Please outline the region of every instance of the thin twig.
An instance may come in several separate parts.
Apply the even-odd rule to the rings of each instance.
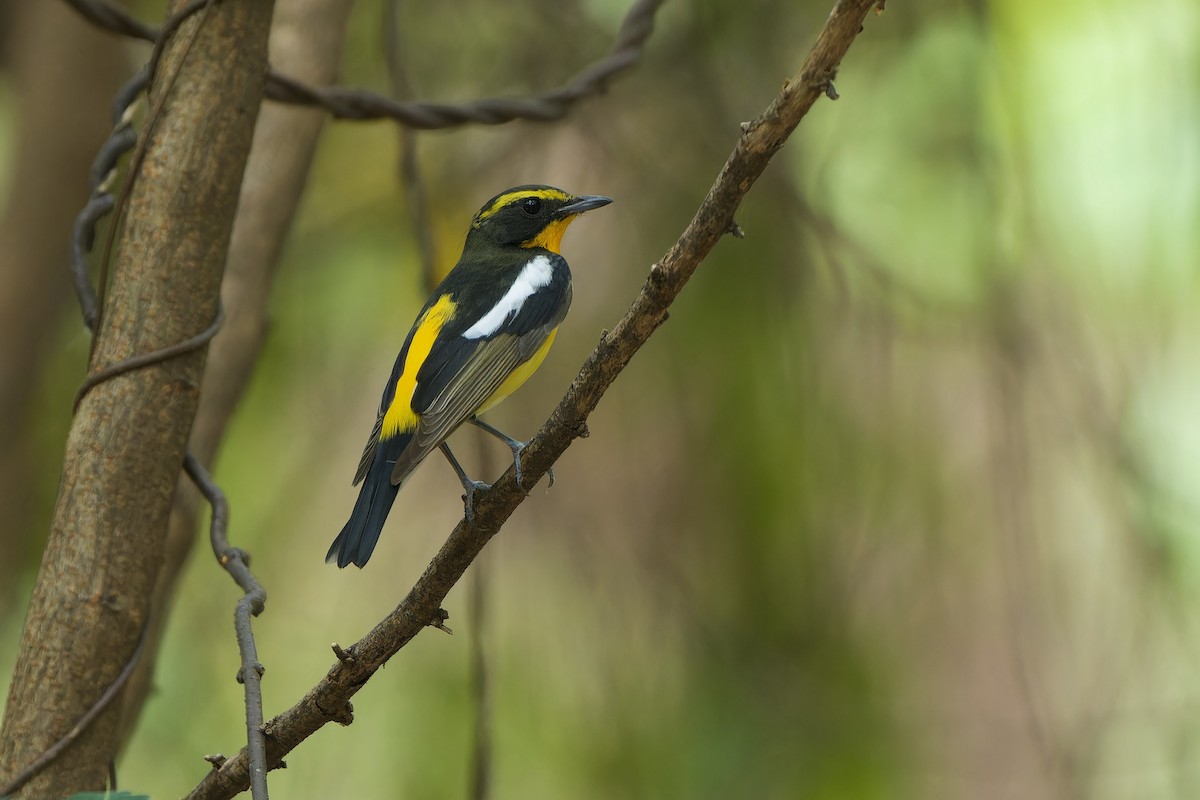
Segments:
[[[96,293],[89,276],[87,255],[94,243],[96,225],[115,208],[116,199],[106,191],[92,196],[76,218],[73,228],[72,241],[73,245],[72,264],[72,271],[76,293],[85,325],[91,334],[96,331],[98,320],[98,306]]]
[[[742,199],[817,99],[821,97],[877,0],[838,0],[801,69],[757,120],[744,124],[734,149],[709,192],[678,241],[653,268],[627,313],[591,353],[561,402],[522,455],[523,474],[530,480],[539,480],[576,438],[586,435],[588,415],[640,347],[666,319],[668,309],[702,261],[726,232]],[[510,466],[502,478],[476,498],[474,522],[460,521],[401,604],[332,666],[326,676],[300,700],[269,723],[272,734],[267,744],[269,762],[281,758],[324,725],[339,720],[335,715],[365,683],[388,660],[433,621],[447,593],[525,497]],[[208,774],[187,796],[193,800],[231,798],[249,784],[245,750]]]
[[[113,130],[93,161],[89,176],[90,199],[77,217],[73,227],[71,272],[85,324],[94,335],[99,321],[97,293],[91,282],[88,272],[88,255],[94,244],[97,223],[115,208],[116,202],[107,185],[115,178],[119,159],[137,144],[137,133],[131,125],[131,107],[150,81],[148,69],[142,68],[118,91],[113,108]]]
[[[111,32],[150,42],[157,40],[159,29],[137,19],[124,9],[106,2],[93,2],[89,0],[63,0],[78,13],[94,25]]]
[[[201,26],[197,24],[184,47],[185,54],[179,70],[167,77],[167,85],[157,95],[146,116],[143,134],[133,152],[128,169],[128,178],[124,183],[116,203],[118,218],[127,204],[147,151],[147,146],[160,119],[167,99],[182,69],[182,64],[197,38]],[[197,11],[209,8],[213,0],[192,0],[167,19],[155,41],[149,62],[118,94],[115,102],[127,101],[131,103],[138,93],[133,86],[145,76],[145,87],[157,78],[156,70],[159,59],[172,35],[183,21]],[[96,289],[97,299],[94,308],[93,333],[98,332],[103,313],[108,283],[108,273],[117,234],[117,224],[109,229],[100,263]],[[89,357],[89,367],[99,338],[93,335]],[[76,409],[83,392],[76,397]],[[128,109],[128,104],[122,114],[123,119]]]
[[[262,704],[261,678],[265,669],[258,659],[250,618],[258,615],[265,609],[266,593],[249,569],[249,556],[245,551],[230,545],[227,536],[229,509],[225,495],[196,457],[189,451],[185,453],[184,469],[211,506],[210,543],[218,562],[231,576],[244,592],[235,609],[235,629],[241,660],[238,680],[244,685],[247,738],[250,761],[250,781],[252,796],[257,800],[267,797],[267,765],[266,742]]]
[[[524,98],[499,97],[458,104],[431,102],[400,102],[366,90],[335,87],[314,87],[269,69],[265,97],[278,102],[322,107],[337,118],[360,120],[389,119],[413,128],[429,130],[456,127],[468,124],[501,125],[518,119],[549,121],[562,118],[576,102],[603,91],[610,80],[636,63],[653,28],[655,15],[664,0],[636,0],[624,19],[609,54],[582,70],[559,89]],[[159,30],[138,21],[125,11],[103,0],[65,0],[69,5],[95,25],[120,34],[151,41],[157,40]]]
[[[86,377],[76,395],[73,408],[77,410],[85,395],[96,386],[119,375],[160,363],[186,354],[206,346],[220,329],[224,319],[223,309],[219,304],[213,320],[205,329],[193,336],[165,347],[126,358],[97,370]]]

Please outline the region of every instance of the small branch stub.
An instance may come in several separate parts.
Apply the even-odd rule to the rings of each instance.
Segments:
[[[454,631],[445,624],[450,615],[445,609],[439,608],[435,613],[433,619],[429,622],[429,626],[445,632],[447,634],[452,635]]]
[[[343,726],[349,726],[354,722],[353,706],[350,701],[346,701],[336,712],[329,712],[322,708],[319,703],[315,704],[319,712],[327,719],[335,722]]]

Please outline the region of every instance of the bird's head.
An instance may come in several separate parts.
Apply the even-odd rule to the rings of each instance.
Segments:
[[[474,217],[468,235],[468,246],[478,239],[495,244],[526,247],[539,247],[557,253],[565,230],[575,217],[585,212],[611,203],[611,198],[600,196],[574,196],[554,187],[538,185],[527,185],[513,188],[499,194],[487,202]]]

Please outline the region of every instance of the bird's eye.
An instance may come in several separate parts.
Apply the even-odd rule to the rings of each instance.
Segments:
[[[542,205],[541,200],[535,197],[525,198],[521,203],[521,207],[524,212],[529,215],[536,215],[541,211]]]

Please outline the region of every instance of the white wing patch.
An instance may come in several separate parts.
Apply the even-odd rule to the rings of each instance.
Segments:
[[[539,255],[528,261],[510,288],[488,312],[461,335],[467,339],[475,339],[487,337],[497,332],[505,321],[519,313],[525,301],[540,289],[548,285],[553,277],[553,264],[545,255]]]

